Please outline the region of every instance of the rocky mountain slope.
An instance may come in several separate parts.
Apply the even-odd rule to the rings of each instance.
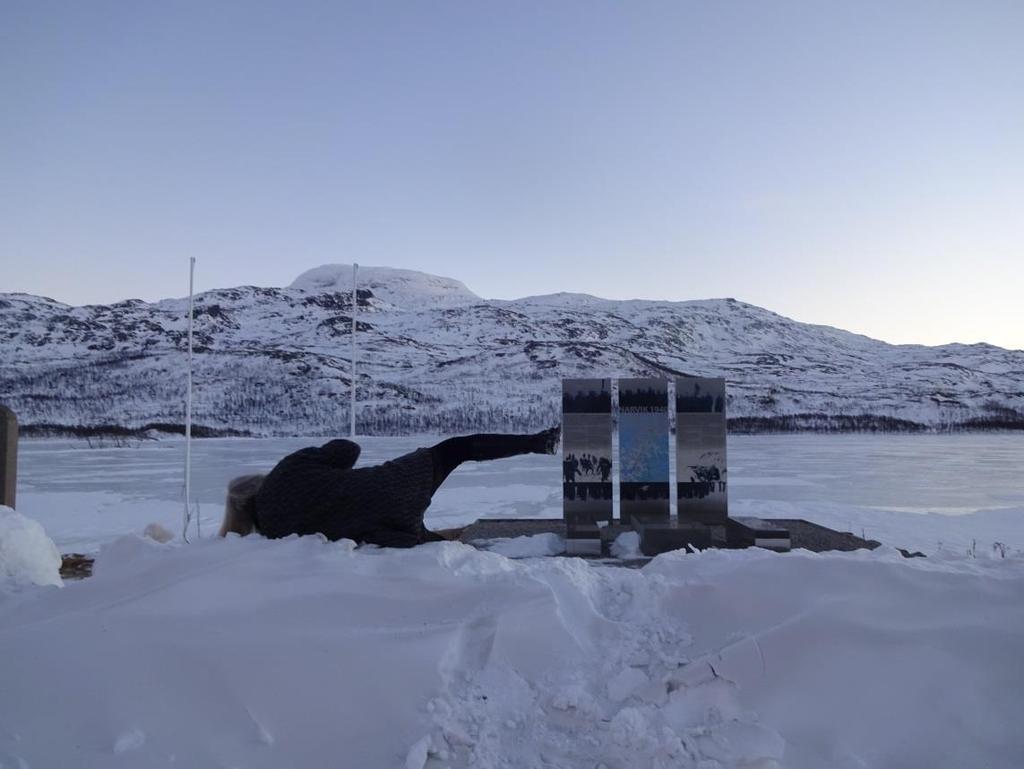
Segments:
[[[712,375],[728,378],[728,407],[733,429],[941,429],[967,427],[1024,427],[1024,353],[987,345],[895,346],[833,328],[804,324],[732,299],[675,302],[606,300],[579,294],[560,294],[507,301],[483,300],[457,281],[404,270],[361,268],[357,313],[359,429],[362,434],[534,428],[556,422],[560,410],[559,381],[562,377]],[[194,417],[201,433],[330,434],[347,433],[350,378],[351,266],[329,265],[306,272],[287,288],[241,287],[208,291],[195,297]],[[15,410],[27,431],[165,428],[181,429],[184,407],[187,298],[151,303],[129,300],[106,306],[72,307],[50,299],[22,294],[0,294],[0,400]]]

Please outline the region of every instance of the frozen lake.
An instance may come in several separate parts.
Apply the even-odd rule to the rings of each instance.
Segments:
[[[822,435],[734,436],[729,439],[730,498],[737,500],[768,500],[846,504],[860,507],[956,515],[994,508],[1024,505],[1024,434],[1001,433],[947,435]]]
[[[730,436],[729,445],[730,510],[734,513],[772,517],[801,517],[905,546],[924,547],[949,542],[1001,539],[1015,544],[1024,518],[1024,435],[979,433],[956,435],[814,435]],[[18,509],[39,520],[63,550],[91,550],[121,534],[139,531],[152,520],[179,532],[182,509],[184,441],[145,442],[128,448],[88,448],[78,441],[24,440],[20,448]],[[469,522],[481,516],[559,517],[561,513],[559,457],[527,456],[486,463],[470,463],[458,469],[437,494],[428,513],[428,525],[436,528]],[[324,439],[215,439],[193,441],[193,498],[198,504],[205,535],[219,526],[226,483],[232,476],[267,470],[283,455]],[[433,437],[359,438],[364,450],[359,465],[376,463],[436,441]]]

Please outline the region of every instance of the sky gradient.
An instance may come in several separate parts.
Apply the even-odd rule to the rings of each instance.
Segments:
[[[690,299],[731,296],[806,322],[829,324],[896,343],[986,342],[1024,350],[1024,4],[1018,0],[957,2],[429,2],[64,2],[3,0],[0,14],[0,291],[32,292],[75,304],[187,294],[187,259],[196,256],[198,290],[245,284],[284,286],[309,267],[336,261],[402,267],[458,278],[483,297],[496,299],[571,290],[613,298]]]

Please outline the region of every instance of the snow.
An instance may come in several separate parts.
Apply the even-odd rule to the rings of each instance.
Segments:
[[[169,530],[158,523],[154,522],[147,525],[143,531],[143,535],[159,543],[166,543],[174,540],[174,534]]]
[[[0,590],[19,585],[62,585],[60,576],[61,556],[56,546],[39,523],[7,507],[0,505]]]
[[[396,307],[409,309],[427,306],[462,304],[482,301],[480,297],[472,292],[460,281],[417,271],[385,267],[376,267],[361,265],[358,270],[358,288],[371,290],[377,298]],[[307,270],[295,279],[289,288],[304,290],[311,293],[338,292],[351,292],[353,275],[351,264],[330,264]]]
[[[511,558],[520,558],[554,556],[565,552],[565,543],[563,538],[553,533],[542,533],[538,534],[481,541],[474,544],[492,552]]]
[[[642,557],[642,553],[640,550],[640,537],[637,532],[629,531],[618,535],[609,548],[612,556],[621,559],[629,559]]]
[[[146,737],[144,733],[137,729],[133,729],[118,737],[114,744],[113,751],[115,755],[140,748],[145,744]]]
[[[1024,669],[1018,664],[1024,631],[1024,480],[1014,469],[1020,446],[1000,437],[768,436],[729,438],[732,514],[806,518],[880,539],[887,545],[874,551],[820,554],[753,550],[663,554],[638,570],[545,555],[564,549],[555,534],[488,542],[489,551],[455,543],[432,543],[406,552],[303,537],[215,539],[227,478],[268,467],[284,453],[318,441],[196,441],[193,483],[206,535],[190,545],[160,535],[161,528],[180,533],[181,443],[87,450],[51,440],[22,444],[18,511],[30,514],[34,540],[97,553],[94,576],[59,589],[23,582],[0,592],[0,659],[18,661],[0,668],[0,766],[386,767],[506,769],[814,768],[1013,767],[1024,765]],[[548,517],[559,515],[559,458],[533,456],[460,466],[437,494],[426,522],[437,529],[489,515]],[[424,439],[362,439],[366,465],[432,442]],[[23,534],[25,517],[3,509],[1,519]],[[627,536],[616,542],[622,558],[635,553],[637,542]],[[924,550],[929,558],[904,559],[892,546]]]
[[[513,560],[456,543],[436,543],[401,552],[309,537],[269,541],[254,536],[168,546],[137,536],[120,538],[100,552],[95,577],[56,590],[40,586],[0,596],[0,656],[19,663],[0,667],[0,705],[0,761],[13,765],[321,767],[608,767],[1016,767],[1024,753],[1021,647],[1024,642],[1024,557],[904,559],[892,550],[824,555],[746,551],[662,555],[642,569],[604,567],[569,558]]]

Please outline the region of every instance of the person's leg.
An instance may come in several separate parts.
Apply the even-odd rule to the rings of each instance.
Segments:
[[[433,492],[437,489],[454,469],[464,461],[484,461],[532,453],[545,454],[556,453],[561,428],[555,427],[533,434],[493,434],[485,433],[449,438],[437,444],[430,449],[434,458],[434,475]]]

